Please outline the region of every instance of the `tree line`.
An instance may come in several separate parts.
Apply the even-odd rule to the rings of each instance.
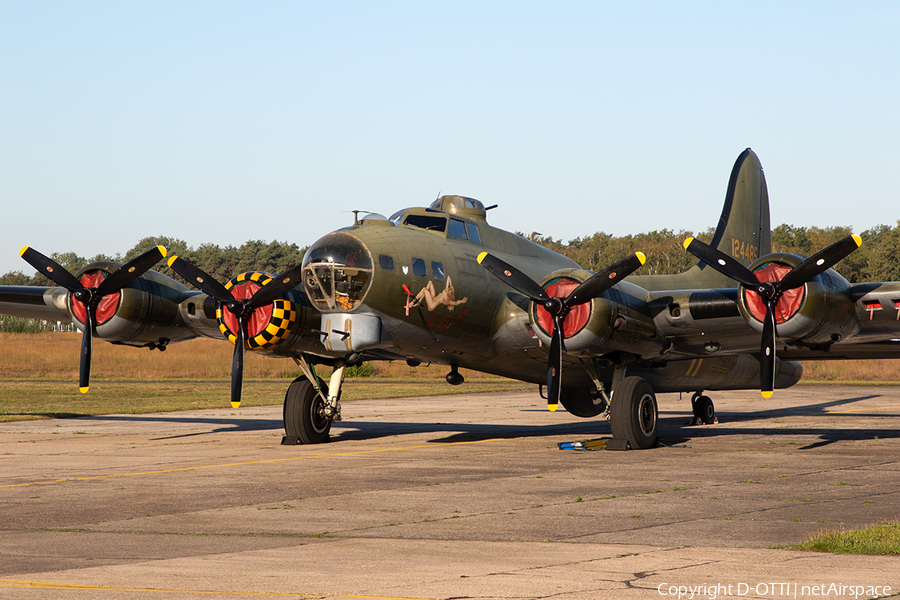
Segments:
[[[683,230],[676,233],[667,229],[634,235],[614,237],[602,232],[588,237],[572,239],[566,244],[548,237],[535,237],[534,241],[571,258],[585,269],[597,271],[636,251],[646,254],[647,262],[637,274],[671,274],[685,271],[698,261],[683,249],[682,243],[688,236],[709,243],[715,231],[711,228],[696,234]],[[860,235],[863,245],[833,268],[851,283],[883,281],[900,281],[900,221],[896,227],[880,225],[864,231]],[[851,227],[799,227],[782,223],[771,231],[772,251],[810,256],[853,233]]]
[[[301,263],[306,250],[296,245],[275,241],[269,243],[259,240],[250,240],[238,247],[231,246],[221,247],[214,244],[203,244],[195,249],[182,240],[163,236],[143,238],[124,255],[98,255],[88,259],[71,252],[53,253],[50,257],[73,274],[88,264],[99,261],[109,261],[126,262],[159,245],[167,247],[168,256],[179,255],[223,283],[242,272],[255,271],[278,274],[293,266]],[[0,285],[30,285],[43,286],[56,285],[39,272],[30,277],[21,271],[13,271],[0,276]],[[154,269],[174,279],[184,281],[162,260]]]
[[[255,240],[247,241],[239,247],[203,244],[195,249],[180,239],[159,236],[144,238],[123,256],[100,255],[87,259],[70,252],[51,254],[52,258],[72,273],[89,263],[101,260],[127,261],[159,244],[165,246],[169,252],[185,258],[223,283],[244,271],[258,271],[276,274],[302,262],[306,249],[293,244]],[[697,234],[687,231],[657,230],[645,233],[617,237],[601,232],[564,243],[551,237],[533,236],[534,241],[573,259],[585,269],[597,271],[636,251],[642,251],[647,257],[647,262],[638,273],[644,274],[668,274],[682,272],[696,263],[696,259],[682,248],[682,241],[692,235],[707,243],[715,232],[711,228]],[[852,283],[876,281],[900,281],[900,221],[896,227],[880,225],[860,233],[863,246],[836,265],[834,269]],[[783,224],[772,229],[772,250],[809,256],[852,233],[851,227],[800,227]],[[30,277],[17,270],[0,276],[0,285],[53,285],[40,273]],[[162,261],[156,270],[176,279],[181,279]]]

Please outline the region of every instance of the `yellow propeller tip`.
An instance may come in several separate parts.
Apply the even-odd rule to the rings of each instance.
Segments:
[[[29,249],[29,246],[25,245],[27,246],[23,246],[20,250],[20,256],[23,256],[25,252]]]
[[[861,247],[862,243],[862,240],[860,236],[856,234],[851,234],[852,239],[853,239],[857,246],[857,247]]]
[[[172,255],[167,262],[167,263],[170,268],[173,264],[178,258],[178,256],[176,255]]]
[[[487,255],[489,253],[485,252],[481,252],[477,257],[477,261],[480,265],[484,259]]]
[[[548,410],[552,412],[556,411],[558,407],[558,404],[548,404]]]
[[[687,249],[688,247],[694,239],[694,237],[688,237],[683,243],[684,248]]]
[[[771,397],[773,394],[773,392],[771,391],[762,391],[761,393],[762,397],[767,399]]]
[[[84,394],[88,393],[89,390],[89,386],[84,386],[86,387],[80,387],[79,390],[82,394]]]
[[[161,254],[164,259],[167,255],[167,250],[164,246],[160,245],[157,246],[157,247]]]
[[[638,251],[634,253],[640,262],[642,266],[646,261],[646,257],[644,253]]]
[[[231,406],[235,409],[240,408],[241,403],[239,402],[231,402]]]

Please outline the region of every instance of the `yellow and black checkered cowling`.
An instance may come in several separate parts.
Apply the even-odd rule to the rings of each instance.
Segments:
[[[258,308],[249,321],[247,345],[248,349],[262,349],[275,347],[287,338],[298,318],[299,307],[288,298],[276,299],[271,305]],[[225,287],[235,298],[244,299],[251,297],[253,293],[272,279],[273,275],[257,272],[244,272],[229,280]],[[237,319],[232,313],[220,307],[217,311],[220,330],[232,344],[237,344]]]

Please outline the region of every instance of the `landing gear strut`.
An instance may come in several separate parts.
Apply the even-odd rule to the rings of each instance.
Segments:
[[[326,443],[329,439],[332,422],[341,420],[341,407],[339,399],[346,367],[343,361],[336,363],[328,384],[318,377],[312,364],[307,361],[305,357],[301,356],[294,359],[304,374],[293,381],[286,394],[284,403],[283,418],[286,434],[282,441],[282,445],[312,444]]]

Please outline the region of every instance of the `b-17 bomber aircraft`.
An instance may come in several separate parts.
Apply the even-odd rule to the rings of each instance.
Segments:
[[[89,389],[92,338],[138,347],[164,348],[169,344],[201,336],[226,339],[235,345],[230,400],[239,406],[245,351],[292,359],[300,372],[284,396],[284,444],[326,443],[333,422],[341,418],[340,393],[346,367],[366,361],[387,360],[448,365],[447,383],[462,384],[461,367],[538,384],[552,411],[560,404],[577,417],[605,417],[610,421],[613,448],[651,448],[658,444],[657,392],[690,392],[694,416],[707,424],[715,421],[714,406],[706,391],[759,389],[764,396],[800,381],[803,360],[900,357],[900,282],[851,284],[830,268],[861,245],[859,236],[850,236],[809,258],[771,251],[768,195],[763,170],[755,153],[748,149],[739,156],[732,171],[721,216],[709,245],[689,238],[684,247],[700,260],[688,271],[672,275],[632,275],[646,259],[637,252],[596,273],[584,270],[569,258],[487,223],[487,208],[475,198],[442,195],[428,207],[404,208],[389,218],[371,213],[319,239],[308,250],[302,263],[281,274],[243,273],[224,284],[159,246],[128,263],[95,262],[73,274],[33,248],[23,247],[22,258],[55,283],[55,287],[0,286],[0,313],[50,320],[70,320],[83,334],[79,387]],[[194,289],[151,269],[163,260]]]

